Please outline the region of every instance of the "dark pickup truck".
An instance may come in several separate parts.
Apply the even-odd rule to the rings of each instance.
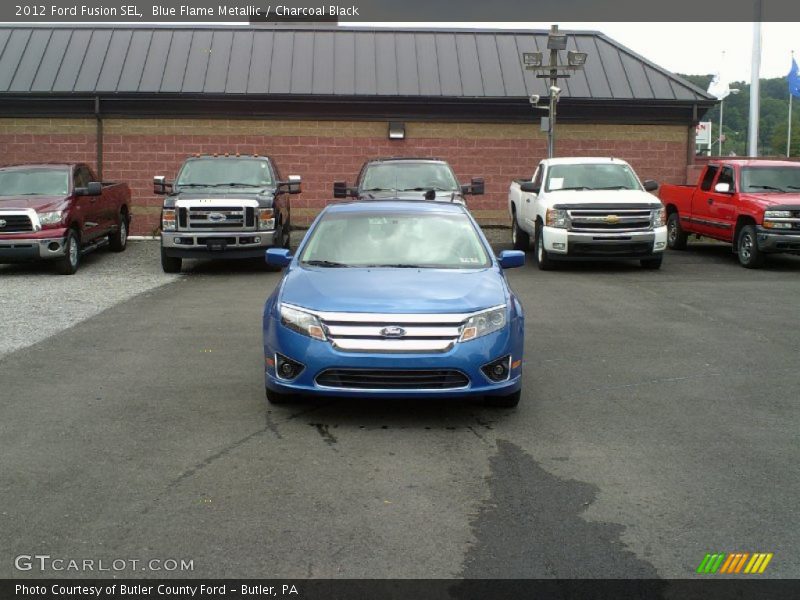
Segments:
[[[53,261],[61,274],[74,274],[78,269],[81,255],[107,244],[115,251],[123,251],[126,246],[131,217],[130,210],[131,191],[125,183],[99,182],[90,166],[79,164],[35,164],[0,167],[0,263],[12,263],[43,260]]]
[[[333,193],[335,198],[356,198],[361,200],[380,199],[436,200],[454,202],[465,204],[465,195],[480,195],[484,193],[484,178],[473,178],[469,185],[459,185],[450,165],[443,160],[431,158],[392,157],[369,160],[362,166],[355,187],[348,187],[345,181],[334,182]]]
[[[182,259],[209,258],[263,258],[267,247],[289,248],[291,224],[289,195],[301,192],[301,177],[291,175],[284,181],[276,164],[266,155],[221,155],[198,155],[188,158],[183,164],[174,183],[167,183],[164,176],[154,177],[154,193],[166,196],[162,210],[161,259],[164,272],[173,273],[181,271]]]

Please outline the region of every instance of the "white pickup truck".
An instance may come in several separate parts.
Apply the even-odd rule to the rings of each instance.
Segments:
[[[658,184],[650,179],[642,183],[627,162],[613,158],[548,158],[540,162],[531,180],[513,180],[509,192],[509,210],[512,221],[512,239],[515,249],[528,250],[532,238],[535,243],[537,264],[541,270],[551,269],[557,260],[602,260],[639,259],[643,268],[660,269],[667,240],[664,208],[659,199],[648,192],[657,189]]]

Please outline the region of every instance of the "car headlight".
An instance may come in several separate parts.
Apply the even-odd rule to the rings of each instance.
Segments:
[[[51,225],[59,223],[62,219],[62,211],[55,211],[51,212],[38,213],[39,222],[43,225]]]
[[[264,230],[271,230],[275,228],[275,224],[274,213],[273,209],[269,208],[270,209],[258,209],[258,225],[259,229]]]
[[[567,211],[564,209],[560,209],[548,208],[546,212],[546,225],[550,227],[561,228],[567,228]]]
[[[325,333],[319,320],[315,315],[281,303],[280,309],[281,323],[288,328],[302,334],[321,341],[326,341]]]
[[[665,208],[660,208],[652,210],[652,226],[655,228],[665,226],[666,222],[666,213]]]
[[[176,211],[173,209],[164,209],[162,212],[162,231],[176,231]]]
[[[792,212],[788,210],[766,210],[764,214],[764,219],[775,218],[792,218]]]
[[[506,306],[504,305],[474,315],[467,320],[463,327],[459,341],[464,342],[492,333],[501,329],[506,325]]]

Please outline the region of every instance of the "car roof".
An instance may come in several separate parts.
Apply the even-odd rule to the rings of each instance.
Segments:
[[[28,164],[17,164],[2,166],[0,166],[0,170],[18,170],[34,168],[60,168],[69,169],[76,165],[83,165],[86,163],[32,163]]]
[[[404,161],[415,162],[422,162],[437,163],[448,164],[442,159],[431,157],[379,157],[367,161],[367,163],[392,162],[400,162]]]
[[[466,208],[461,203],[451,203],[439,201],[414,199],[410,200],[393,199],[389,200],[374,199],[363,201],[343,202],[328,205],[323,212],[328,213],[358,213],[383,212],[432,213],[467,214]]]
[[[229,159],[233,158],[244,159],[253,159],[270,160],[268,156],[253,154],[231,153],[224,153],[220,154],[195,154],[186,158],[186,161],[201,159],[207,159],[211,158],[218,159]]]
[[[563,157],[546,159],[544,162],[550,165],[567,164],[628,164],[627,162],[621,159],[605,156],[607,157]]]
[[[720,158],[709,161],[709,164],[718,165],[758,166],[773,167],[779,166],[800,168],[800,163],[794,161],[780,160],[767,160],[744,158],[734,158],[728,159]]]

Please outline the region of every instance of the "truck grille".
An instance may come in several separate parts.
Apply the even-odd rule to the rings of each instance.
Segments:
[[[29,216],[17,214],[0,214],[0,233],[32,232],[34,230],[32,221]]]
[[[245,207],[231,207],[227,206],[223,207],[208,207],[205,206],[201,207],[190,207],[188,210],[188,229],[208,229],[212,230],[227,229],[246,229],[247,216]]]
[[[422,352],[439,353],[449,351],[459,338],[463,324],[471,314],[392,314],[316,312],[334,349],[344,352],[392,353],[417,353]]]
[[[570,221],[570,230],[578,232],[623,232],[646,231],[651,228],[651,209],[609,209],[572,209],[567,211]]]
[[[318,375],[316,379],[317,385],[330,388],[372,390],[432,390],[455,389],[466,387],[469,383],[467,376],[457,370],[419,370],[397,369],[329,369]]]

